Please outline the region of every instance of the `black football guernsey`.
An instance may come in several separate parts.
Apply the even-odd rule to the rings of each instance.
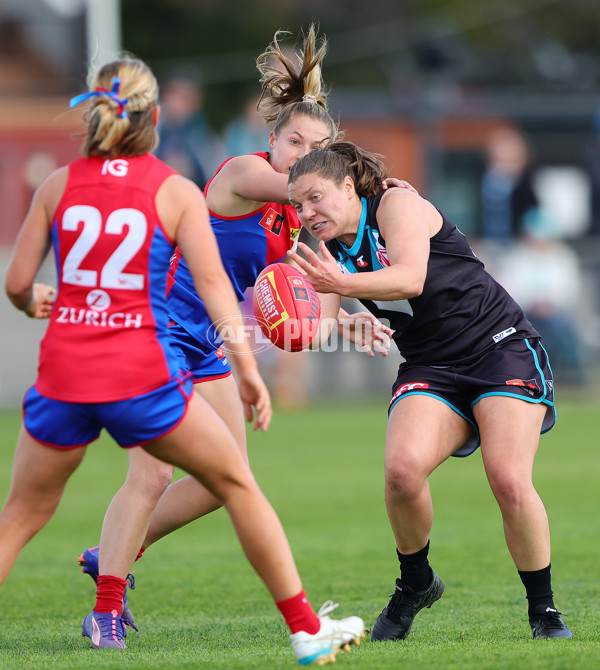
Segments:
[[[360,300],[366,308],[395,331],[393,338],[402,356],[407,362],[434,365],[444,365],[467,361],[504,341],[540,337],[521,309],[505,290],[484,268],[483,264],[472,251],[463,233],[442,214],[443,224],[439,232],[431,238],[427,274],[422,294],[416,297],[397,301]],[[344,273],[355,273],[377,271],[390,265],[384,240],[379,230],[375,215],[384,192],[362,201],[363,208],[356,240],[350,249],[336,239],[327,242],[327,246]]]

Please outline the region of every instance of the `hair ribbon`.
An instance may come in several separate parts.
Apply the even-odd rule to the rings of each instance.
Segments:
[[[118,95],[120,83],[120,79],[116,76],[112,81],[112,90],[105,89],[98,87],[93,91],[87,92],[74,97],[70,100],[69,107],[70,109],[76,106],[82,102],[90,98],[104,95],[107,96],[113,100],[118,104],[118,109],[117,111],[119,118],[127,118],[127,111],[125,110],[125,106],[128,102],[128,98],[123,100],[119,99]]]

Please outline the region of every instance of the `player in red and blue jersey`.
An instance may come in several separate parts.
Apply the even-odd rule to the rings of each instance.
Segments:
[[[294,244],[301,227],[296,213],[287,200],[287,180],[290,167],[300,158],[336,136],[337,126],[328,113],[320,66],[326,52],[326,41],[318,45],[315,27],[311,27],[306,37],[301,70],[280,50],[277,32],[273,42],[256,62],[262,75],[262,115],[271,124],[268,153],[237,156],[226,161],[207,185],[205,192],[212,227],[226,269],[239,301],[267,263],[286,259],[286,253]],[[112,573],[132,565],[146,547],[170,532],[218,508],[221,501],[192,477],[185,477],[171,484],[173,467],[150,457],[141,449],[129,450],[129,472],[124,484],[115,496],[105,517],[100,548],[86,549],[78,559],[84,571],[97,580],[99,550],[102,556],[102,571]],[[224,350],[208,335],[213,329],[213,314],[208,314],[204,299],[196,292],[185,256],[177,249],[173,256],[168,285],[169,334],[181,365],[192,376],[197,391],[215,410],[232,432],[246,460],[246,439],[244,417],[252,420],[252,407],[245,401],[245,379],[234,380]],[[155,506],[146,537],[140,538],[135,551],[131,552],[136,530],[146,524]],[[277,60],[282,68],[272,66]]]
[[[95,76],[92,90],[73,99],[70,106],[89,100],[88,131],[83,149],[85,157],[55,171],[39,186],[19,235],[6,278],[6,291],[13,304],[34,318],[49,318],[49,326],[41,347],[38,379],[25,396],[23,428],[18,440],[10,492],[0,515],[0,584],[7,577],[23,546],[50,520],[60,501],[66,482],[82,460],[87,446],[104,428],[121,447],[137,449],[191,473],[207,493],[227,509],[245,553],[272,596],[290,628],[293,649],[299,664],[332,660],[339,649],[361,638],[365,626],[358,616],[335,621],[326,616],[330,606],[316,614],[305,596],[282,525],[258,486],[230,431],[207,402],[194,392],[190,374],[169,335],[165,292],[169,260],[176,244],[185,254],[194,283],[212,320],[243,330],[238,301],[222,264],[202,193],[191,181],[179,175],[148,153],[158,138],[155,130],[159,114],[157,81],[146,65],[136,59],[123,59],[103,65]],[[100,553],[96,606],[83,620],[82,634],[97,648],[124,648],[125,626],[122,609],[129,563],[112,564]],[[271,417],[270,399],[246,337],[229,344],[240,382],[240,392],[250,411],[257,410],[257,426],[266,430]],[[136,515],[118,539],[125,557],[135,553],[143,540],[147,517]],[[33,282],[51,245],[55,249],[58,290]]]
[[[357,298],[378,317],[388,319],[404,362],[400,365],[389,408],[385,458],[385,503],[397,546],[400,574],[394,593],[372,628],[373,641],[406,639],[417,613],[440,599],[445,586],[430,566],[428,558],[433,509],[428,476],[450,456],[470,455],[479,445],[488,480],[502,513],[506,542],[526,591],[529,621],[534,638],[572,638],[554,605],[550,569],[550,537],[546,512],[531,479],[540,433],[550,429],[555,421],[552,370],[539,336],[515,301],[485,270],[482,262],[474,255],[464,235],[427,200],[399,188],[381,194],[379,186],[386,170],[377,157],[349,142],[336,142],[301,159],[290,170],[289,192],[303,225],[319,242],[320,256],[304,244],[300,248],[309,260],[294,252],[289,252],[319,293]]]
[[[294,161],[313,147],[320,146],[334,130],[317,120],[302,118],[300,114],[290,131],[284,126],[282,131],[285,138],[275,140],[273,151],[233,158],[226,161],[208,183],[205,189],[212,227],[218,243],[221,256],[239,301],[243,301],[246,290],[253,286],[259,273],[269,264],[286,260],[288,250],[293,248],[301,228],[294,208],[288,204],[250,200],[246,196],[248,185],[244,175],[248,172],[259,174],[264,173],[266,178],[272,177],[274,171],[284,178],[277,163],[286,154],[286,162]],[[197,295],[189,269],[178,248],[171,261],[167,301],[171,320],[171,333],[186,350],[194,379],[205,382],[227,376],[232,372],[223,351],[215,337],[215,332],[202,300]],[[236,183],[238,173],[242,182],[236,191],[222,193],[225,187]],[[249,213],[237,214],[250,208]]]
[[[41,345],[38,377],[34,388],[39,394],[66,402],[107,402],[118,401],[153,390],[180,375],[179,365],[170,345],[164,296],[160,285],[164,284],[165,260],[174,242],[161,226],[154,202],[157,191],[175,172],[150,154],[139,156],[112,159],[97,155],[76,160],[63,171],[64,190],[55,213],[51,233],[57,267],[61,269],[58,279],[58,293],[48,328]],[[114,364],[115,376],[106,374],[106,361]],[[72,350],[65,346],[65,340],[71,338],[79,344]],[[40,421],[40,417],[26,414],[26,421]],[[139,370],[147,368],[148,373],[141,376]],[[52,425],[45,427],[52,433],[56,428]]]

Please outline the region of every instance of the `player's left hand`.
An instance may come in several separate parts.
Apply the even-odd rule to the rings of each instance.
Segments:
[[[360,350],[366,353],[369,357],[374,358],[376,352],[385,357],[388,355],[391,343],[391,338],[394,331],[380,321],[372,314],[368,312],[359,312],[347,314],[339,318],[339,332],[347,339],[355,343]]]
[[[49,318],[56,295],[56,289],[52,286],[35,282],[32,287],[32,296],[29,304],[24,311],[31,318],[42,319]]]
[[[382,181],[382,189],[385,190],[391,187],[403,188],[412,192],[418,195],[418,192],[409,182],[392,177],[388,177]]]
[[[261,429],[264,433],[268,428],[272,418],[272,406],[269,392],[258,370],[258,368],[239,376],[238,381],[238,387],[241,399],[243,403],[247,421],[251,422],[256,418],[253,428],[255,431]]]
[[[315,253],[309,246],[301,242],[297,245],[306,257],[306,259],[301,256],[296,252],[288,250],[287,254],[300,268],[307,275],[307,279],[318,293],[338,293],[344,295],[340,292],[341,286],[341,281],[344,276],[330,252],[322,240],[319,245],[320,256]]]

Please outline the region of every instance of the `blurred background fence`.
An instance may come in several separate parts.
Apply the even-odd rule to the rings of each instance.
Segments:
[[[0,11],[0,266],[4,274],[11,248],[36,186],[52,169],[80,155],[81,111],[67,112],[68,97],[84,90],[88,64],[99,65],[121,49],[147,60],[159,77],[166,117],[190,129],[189,150],[177,152],[167,140],[171,128],[164,126],[164,159],[202,184],[226,155],[267,149],[267,133],[254,116],[252,103],[258,90],[254,60],[280,27],[296,35],[314,19],[330,40],[323,76],[331,87],[330,108],[349,140],[382,154],[394,175],[408,180],[460,227],[489,268],[520,301],[553,350],[558,384],[598,394],[600,359],[600,114],[600,17],[595,0],[529,0],[482,3],[478,0],[383,0],[330,3],[314,0],[223,0],[219,3],[197,0],[1,0]],[[395,365],[354,352],[295,354],[293,362],[273,354],[264,356],[264,367],[282,390],[282,401],[300,405],[307,396],[345,395],[388,390],[395,375]],[[12,308],[3,293],[0,299],[0,407],[16,406],[34,378],[38,344],[46,324],[31,321]],[[55,282],[51,261],[41,273],[48,282]]]

